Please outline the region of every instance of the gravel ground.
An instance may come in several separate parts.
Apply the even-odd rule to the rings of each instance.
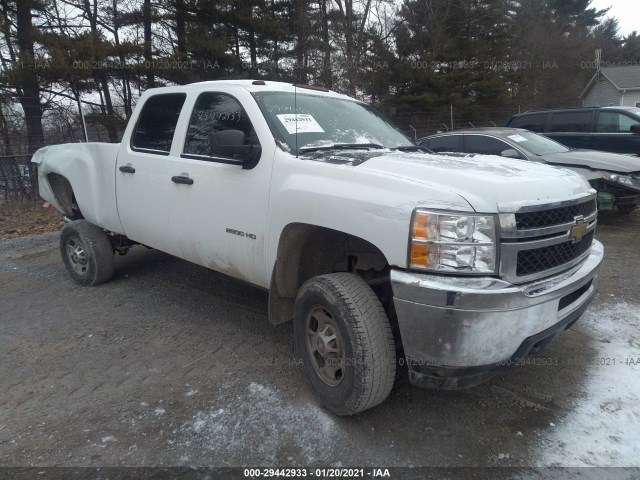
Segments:
[[[338,418],[321,408],[310,391],[293,352],[292,325],[270,326],[267,317],[267,293],[162,253],[138,247],[118,259],[115,280],[96,288],[83,288],[72,282],[64,270],[57,249],[57,234],[50,233],[0,241],[0,466],[429,466],[454,467],[595,466],[639,466],[640,424],[640,308],[639,213],[625,219],[602,215],[598,235],[607,250],[598,296],[586,315],[538,358],[537,364],[522,366],[479,387],[457,391],[420,390],[403,381],[383,405],[352,418]]]

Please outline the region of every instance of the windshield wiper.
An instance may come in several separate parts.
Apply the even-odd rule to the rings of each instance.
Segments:
[[[302,147],[299,149],[300,153],[305,153],[317,151],[332,150],[362,149],[367,149],[371,148],[380,149],[386,148],[383,146],[378,144],[372,143],[341,143],[337,144],[313,147]]]
[[[393,149],[396,150],[403,152],[410,152],[421,151],[427,153],[434,153],[433,151],[428,148],[424,146],[416,145],[411,145],[407,146],[398,146]]]

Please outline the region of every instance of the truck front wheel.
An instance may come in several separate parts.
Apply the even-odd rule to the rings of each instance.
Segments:
[[[78,220],[66,224],[62,230],[60,238],[60,249],[63,261],[71,277],[80,284],[86,286],[93,286],[110,280],[113,274],[114,268],[113,248],[105,232],[98,227],[84,220]]]
[[[350,415],[366,410],[384,401],[390,392],[395,379],[396,357],[392,329],[381,303],[369,285],[359,276],[348,273],[336,273],[314,277],[303,284],[296,299],[294,317],[294,332],[297,351],[301,358],[305,372],[314,390],[327,408],[338,415]]]

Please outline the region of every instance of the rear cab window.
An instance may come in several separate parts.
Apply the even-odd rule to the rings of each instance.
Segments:
[[[143,107],[132,135],[130,145],[132,150],[148,153],[163,155],[169,154],[179,116],[186,98],[186,93],[171,93],[154,95],[148,98]]]

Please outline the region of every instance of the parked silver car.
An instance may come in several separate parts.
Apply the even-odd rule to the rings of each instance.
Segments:
[[[503,127],[492,127],[461,130],[445,133],[439,133],[418,140],[418,145],[424,146],[436,153],[488,154],[532,161],[570,169],[582,174],[598,192],[598,205],[600,210],[609,210],[615,206],[620,214],[628,214],[640,204],[640,158],[619,154],[591,150],[571,149],[546,137],[522,129]]]

